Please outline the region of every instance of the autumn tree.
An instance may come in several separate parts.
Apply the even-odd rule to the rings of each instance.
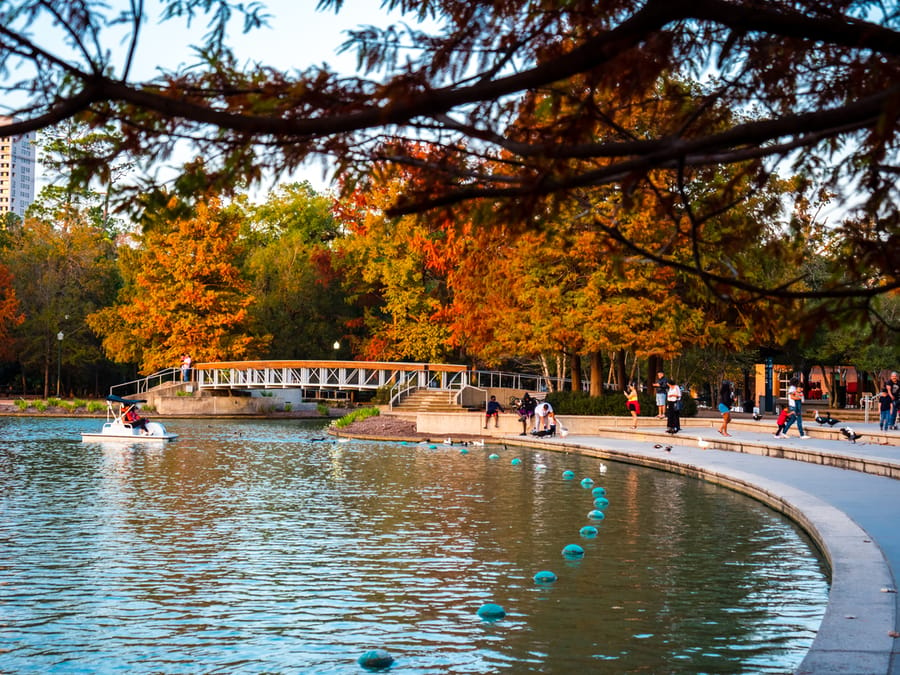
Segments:
[[[24,317],[20,312],[19,303],[12,282],[12,277],[6,265],[0,264],[0,362],[10,360],[14,355],[13,342],[13,329],[24,321]]]
[[[373,360],[401,360],[431,362],[445,362],[452,354],[445,312],[449,299],[446,278],[446,253],[441,244],[446,231],[437,223],[428,223],[412,217],[392,218],[384,215],[384,209],[408,176],[389,173],[379,180],[368,183],[351,196],[340,212],[349,235],[340,242],[340,266],[350,296],[362,310],[363,335],[355,350],[362,358]]]
[[[272,335],[267,354],[272,358],[290,359],[331,358],[348,352],[332,348],[336,340],[342,346],[352,334],[359,313],[348,301],[342,287],[343,277],[335,268],[336,242],[343,235],[333,212],[333,197],[317,194],[308,183],[284,185],[270,195],[263,204],[248,207],[242,238],[250,250],[246,259],[245,267],[255,301],[248,307],[254,325]]]
[[[358,77],[344,77],[320,66],[280,72],[266,64],[240,66],[225,41],[233,17],[251,31],[267,22],[263,5],[225,0],[163,0],[163,15],[169,20],[198,21],[204,13],[210,24],[194,63],[172,65],[150,81],[132,81],[132,66],[149,6],[139,2],[123,10],[98,2],[7,0],[0,9],[0,71],[17,76],[6,83],[7,110],[19,121],[0,130],[6,136],[41,128],[78,115],[98,125],[117,124],[123,137],[116,149],[152,169],[182,142],[192,143],[214,184],[230,186],[236,178],[260,180],[264,168],[289,171],[315,155],[331,158],[350,186],[380,161],[422,169],[430,177],[398,197],[394,213],[411,213],[479,199],[497,210],[518,211],[524,221],[584,188],[616,184],[628,189],[656,169],[684,172],[715,166],[735,166],[749,182],[762,184],[782,165],[833,191],[846,214],[865,216],[875,226],[859,229],[860,216],[833,225],[848,245],[816,290],[801,282],[767,285],[746,281],[743,268],[730,275],[706,268],[704,255],[681,261],[666,256],[666,249],[651,251],[658,264],[679,265],[710,284],[778,297],[848,300],[839,309],[857,316],[870,307],[869,299],[898,287],[897,108],[895,104],[900,71],[900,18],[894,5],[852,0],[837,4],[806,0],[757,3],[727,0],[534,3],[530,2],[478,3],[455,1],[389,2],[385,8],[431,21],[427,26],[364,27],[352,32],[347,48],[356,51],[362,71]],[[680,93],[651,128],[631,126],[647,102],[657,111],[654,95],[661,75],[697,84]],[[736,113],[725,126],[708,127],[699,122],[712,103]],[[430,139],[440,151],[426,159],[409,152],[410,140]],[[341,11],[343,0],[322,0],[320,9]],[[125,48],[118,52],[108,47],[125,30]],[[531,109],[542,114],[535,124],[522,124]],[[632,245],[626,234],[614,228],[606,233]],[[688,209],[689,194],[682,194],[677,208]]]
[[[196,362],[246,359],[257,356],[266,346],[269,337],[250,334],[248,307],[253,303],[249,282],[241,275],[239,234],[243,217],[239,210],[222,206],[217,198],[207,198],[192,207],[193,215],[172,221],[157,222],[140,236],[135,249],[121,248],[120,262],[125,283],[115,304],[88,316],[90,327],[102,337],[104,350],[114,361],[138,363],[143,374],[179,364],[181,354],[188,352]]]

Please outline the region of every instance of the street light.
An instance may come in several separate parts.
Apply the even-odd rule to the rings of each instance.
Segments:
[[[337,339],[333,344],[333,348],[335,351],[336,353],[340,348],[340,343]]]
[[[58,365],[57,380],[56,395],[58,399],[60,395],[61,367],[61,347],[64,336],[64,333],[61,331],[57,333],[58,347]]]

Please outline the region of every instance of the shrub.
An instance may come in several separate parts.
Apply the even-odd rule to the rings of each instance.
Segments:
[[[375,405],[388,405],[390,402],[392,384],[387,384],[377,389],[371,400]]]
[[[608,392],[599,397],[591,396],[584,392],[563,391],[549,393],[546,398],[558,415],[614,416],[625,416],[630,414],[625,407],[626,400],[623,392],[615,391]],[[647,391],[639,393],[639,400],[641,411],[641,416],[651,417],[657,414],[654,391]],[[682,417],[689,417],[695,416],[697,412],[697,403],[686,391],[682,399]]]
[[[43,400],[33,401],[32,405],[37,411],[42,412],[46,411],[48,407],[48,402]]]
[[[20,411],[24,411],[30,406],[29,402],[23,399],[18,399],[15,401],[15,405],[19,408]]]
[[[106,409],[106,403],[101,401],[91,401],[87,403],[86,409],[89,413],[93,413],[102,411]]]
[[[52,398],[48,398],[47,403],[48,407],[60,407],[62,403],[62,400],[56,397],[50,397]]]
[[[319,402],[316,406],[317,412],[320,416],[325,416],[325,417],[329,416],[330,412],[329,406],[323,402]]]
[[[380,410],[375,407],[366,407],[362,408],[358,408],[338,419],[333,424],[338,428],[343,428],[358,420],[366,419],[366,418],[380,415]]]
[[[283,408],[284,412],[291,412],[293,408],[292,403],[290,402],[285,402]]]

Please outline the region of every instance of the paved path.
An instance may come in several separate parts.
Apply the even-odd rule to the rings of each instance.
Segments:
[[[860,443],[816,437],[799,440],[795,427],[787,439],[774,439],[768,426],[764,432],[731,426],[732,437],[724,440],[715,430],[686,428],[674,438],[649,423],[637,432],[574,436],[563,439],[503,438],[507,443],[551,448],[566,446],[600,457],[648,464],[726,484],[769,503],[803,525],[821,547],[832,569],[832,583],[827,611],[813,645],[797,674],[900,675],[900,596],[896,591],[900,570],[900,480],[849,469],[814,463],[816,454],[829,460],[844,456],[852,466],[866,466],[857,460],[875,458],[879,465],[900,468],[900,432],[888,432],[888,446],[864,441],[877,435],[877,425],[854,423],[853,429],[866,435]],[[807,454],[807,462],[699,446],[699,437],[721,446],[786,449],[803,448]],[[671,446],[670,452],[653,445]]]

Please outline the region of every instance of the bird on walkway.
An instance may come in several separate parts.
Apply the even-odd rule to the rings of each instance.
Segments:
[[[818,424],[823,425],[828,424],[829,426],[833,426],[840,423],[838,419],[831,417],[830,413],[826,413],[825,417],[820,416],[817,411],[814,411],[815,415],[815,420]]]
[[[662,444],[654,444],[654,446],[652,446],[656,449],[660,449],[664,447],[663,446]]]
[[[664,447],[663,450],[667,452],[671,452],[673,447],[668,445]]]
[[[698,446],[702,449],[707,449],[710,445],[708,441],[706,441],[702,438],[698,437]]]
[[[599,466],[599,471],[602,475],[603,474],[607,473],[607,467],[605,464],[601,463]]]
[[[863,435],[856,432],[851,428],[847,427],[841,427],[840,432],[850,441],[855,444],[857,440],[863,437]]]
[[[762,419],[762,415],[758,413],[753,413],[752,417],[755,421],[759,421]]]

